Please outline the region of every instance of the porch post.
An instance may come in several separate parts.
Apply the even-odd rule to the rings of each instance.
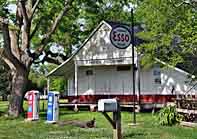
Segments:
[[[75,59],[75,72],[74,79],[75,77],[74,81],[75,85],[74,84],[75,92],[75,96],[79,95],[78,94],[78,70],[77,61]]]
[[[50,89],[50,79],[51,78],[47,77],[47,95],[49,93]]]
[[[131,10],[131,15],[132,23],[131,21],[132,31],[132,65],[133,67],[132,68],[133,72],[132,70],[133,80],[133,124],[136,124],[136,119],[135,104],[136,100],[135,95],[135,82],[136,84],[135,80],[136,76],[135,77],[136,73],[135,75],[136,63],[135,65],[134,61],[135,56],[134,51],[135,44],[135,40],[134,36],[135,38],[134,33],[134,15],[132,7]]]
[[[141,72],[140,61],[141,56],[140,58],[141,55],[139,54],[137,54],[137,79],[138,93],[138,104],[140,107],[141,102],[140,98],[141,94],[141,82],[140,84],[141,80],[140,82],[141,75],[140,77]]]

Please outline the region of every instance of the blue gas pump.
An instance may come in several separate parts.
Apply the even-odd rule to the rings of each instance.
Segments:
[[[54,91],[50,91],[48,94],[48,102],[47,117],[47,123],[54,123],[58,121],[59,117],[59,92]]]

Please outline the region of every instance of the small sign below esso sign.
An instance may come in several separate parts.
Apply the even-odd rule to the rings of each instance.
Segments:
[[[118,103],[116,99],[100,99],[98,102],[98,111],[103,112],[116,112],[118,109]]]
[[[120,49],[124,49],[128,47],[131,43],[131,33],[129,29],[127,27],[123,26],[117,26],[113,28],[112,29],[110,33],[110,39],[112,44],[116,47]]]

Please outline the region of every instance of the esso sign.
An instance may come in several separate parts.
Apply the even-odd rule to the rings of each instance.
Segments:
[[[110,38],[111,42],[114,46],[118,48],[123,49],[127,48],[131,43],[131,34],[128,28],[127,28],[123,26],[118,26],[114,27],[110,33]]]

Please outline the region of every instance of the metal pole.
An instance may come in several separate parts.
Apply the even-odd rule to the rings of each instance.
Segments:
[[[47,81],[47,95],[49,93],[50,89],[50,78],[48,76]]]
[[[73,62],[75,63],[75,68],[74,79],[74,83],[75,97],[79,96],[78,95],[78,68],[77,61]],[[89,77],[88,76],[88,78],[89,78]]]
[[[135,69],[134,56],[135,58],[134,53],[134,49],[135,45],[134,38],[134,17],[133,8],[131,8],[131,19],[132,31],[132,35],[131,33],[132,37],[132,66],[133,64],[132,68],[133,72],[132,70],[133,74],[133,124],[136,124],[136,120],[135,105],[135,101],[136,103],[135,96]]]
[[[137,84],[138,88],[138,102],[139,108],[141,106],[141,102],[140,98],[141,94],[141,81],[140,83],[141,75],[140,77],[141,72],[140,61],[141,56],[142,55],[138,54],[137,60],[137,64],[138,78],[138,86]]]

